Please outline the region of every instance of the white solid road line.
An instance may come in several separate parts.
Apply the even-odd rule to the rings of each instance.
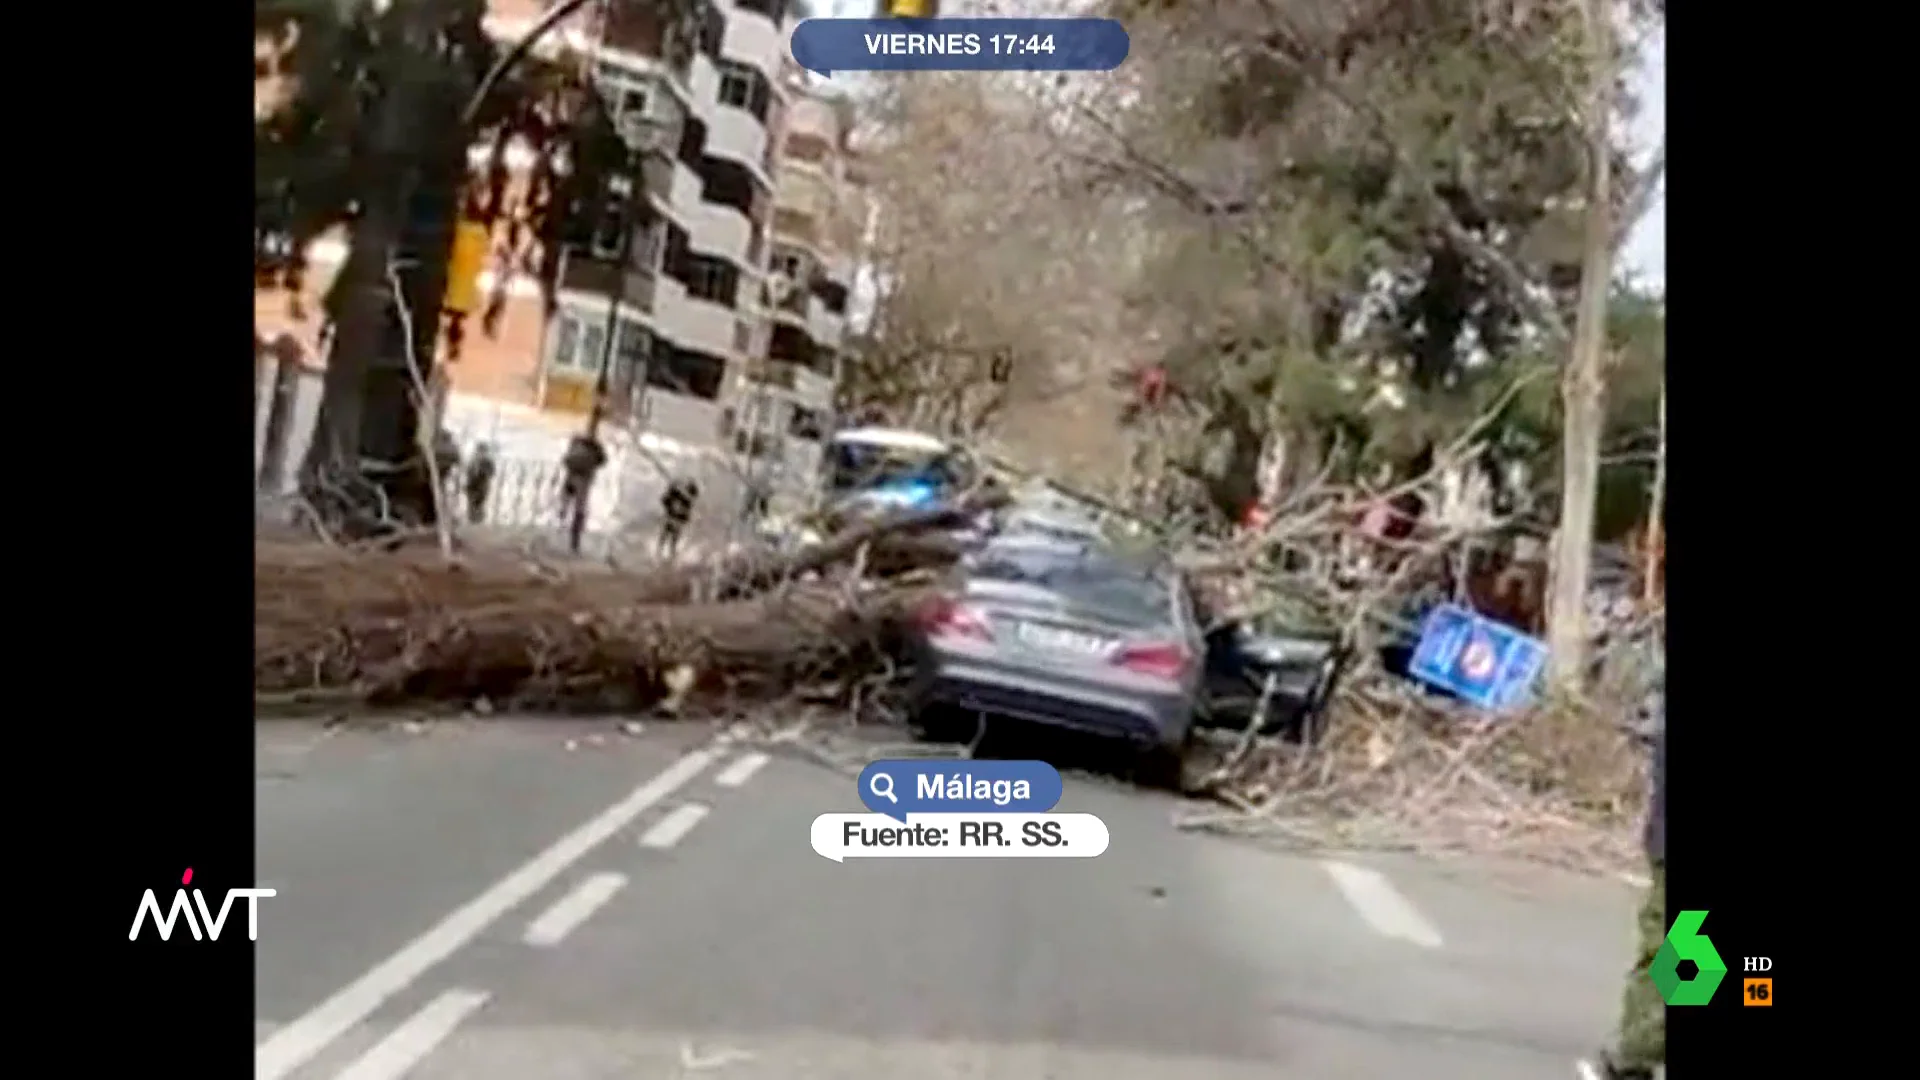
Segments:
[[[558,944],[570,933],[609,901],[627,882],[626,875],[604,871],[590,876],[561,898],[529,924],[523,936],[523,943],[537,947],[550,947]]]
[[[702,773],[715,759],[709,750],[694,750],[591,820],[584,823],[354,981],[256,1046],[256,1080],[280,1080],[318,1055],[329,1043],[373,1013],[387,1000],[470,941],[654,805]]]
[[[756,773],[770,761],[769,755],[759,752],[750,752],[739,757],[717,774],[713,781],[719,787],[734,788],[742,786]]]
[[[1330,875],[1350,904],[1375,931],[1385,936],[1401,939],[1429,948],[1439,948],[1443,942],[1438,930],[1398,891],[1386,877],[1375,870],[1333,860],[1322,860],[1321,864]]]
[[[336,1075],[334,1080],[397,1080],[418,1065],[470,1015],[481,1007],[490,997],[486,992],[457,989],[443,993],[401,1024]]]
[[[677,807],[659,820],[642,835],[639,842],[642,847],[654,849],[665,849],[673,846],[687,835],[709,812],[708,806],[695,803],[686,803]]]

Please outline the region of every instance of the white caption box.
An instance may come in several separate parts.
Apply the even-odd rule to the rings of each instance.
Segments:
[[[909,814],[906,823],[883,814],[822,814],[814,820],[810,833],[815,852],[838,863],[850,858],[1092,858],[1104,852],[1110,843],[1106,825],[1094,815],[1075,813],[1003,814]]]

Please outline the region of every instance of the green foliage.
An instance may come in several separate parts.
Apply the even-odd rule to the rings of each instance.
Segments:
[[[1526,22],[1488,18],[1486,5],[1468,0],[1416,0],[1358,8],[1288,0],[1254,9],[1226,1],[1119,4],[1145,33],[1164,32],[1163,52],[1179,48],[1208,58],[1206,64],[1170,64],[1130,113],[1127,135],[1159,161],[1179,162],[1180,183],[1155,182],[1160,192],[1206,191],[1208,200],[1176,194],[1187,229],[1164,246],[1136,304],[1162,303],[1171,292],[1204,317],[1170,324],[1165,363],[1186,400],[1208,416],[1207,428],[1257,442],[1285,430],[1326,447],[1337,433],[1350,469],[1409,463],[1463,433],[1488,410],[1502,403],[1486,436],[1496,455],[1537,459],[1556,448],[1557,370],[1566,345],[1546,334],[1536,308],[1542,300],[1569,322],[1579,263],[1579,201],[1587,155],[1578,115],[1578,30],[1572,5],[1541,5]],[[1243,469],[1256,454],[1241,446],[1207,466],[1188,460],[1222,495],[1246,486],[1216,471]],[[1642,366],[1618,406],[1640,416],[1658,397]],[[1540,292],[1521,296],[1495,262],[1514,268]]]

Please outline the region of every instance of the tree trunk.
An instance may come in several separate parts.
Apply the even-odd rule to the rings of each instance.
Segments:
[[[431,385],[441,303],[465,163],[466,137],[460,114],[470,87],[441,51],[438,5],[422,4],[392,49],[370,167],[362,213],[352,229],[349,254],[332,297],[335,328],[314,435],[300,473],[303,495],[331,530],[351,538],[434,521],[434,499],[418,437],[423,402],[415,384]]]
[[[286,459],[299,373],[298,359],[290,351],[279,348],[278,340],[264,351],[272,372],[266,404],[267,414],[263,432],[261,459],[257,475],[257,492],[267,496],[284,495],[288,463]]]
[[[1554,691],[1577,695],[1584,683],[1588,637],[1586,606],[1597,495],[1603,415],[1605,333],[1611,258],[1611,152],[1609,119],[1614,68],[1613,35],[1607,5],[1600,0],[1581,0],[1586,42],[1588,89],[1586,107],[1589,176],[1582,272],[1572,353],[1562,380],[1564,420],[1562,502],[1552,561],[1552,586],[1548,615],[1549,679]]]
[[[1663,592],[1662,581],[1664,546],[1664,507],[1667,472],[1667,415],[1666,390],[1663,379],[1658,403],[1658,440],[1654,472],[1649,494],[1648,519],[1645,531],[1645,571],[1643,585],[1643,603],[1651,609]]]

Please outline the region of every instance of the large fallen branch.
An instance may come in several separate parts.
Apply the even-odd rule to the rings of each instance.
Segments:
[[[958,545],[927,531],[994,503],[991,494],[953,510],[914,512],[863,522],[821,544],[789,554],[748,554],[717,565],[631,572],[579,564],[560,567],[497,553],[467,552],[452,560],[431,549],[405,546],[368,550],[273,538],[256,542],[256,700],[259,705],[491,702],[611,710],[644,708],[671,696],[668,672],[691,672],[697,691],[771,700],[800,680],[824,678],[872,664],[888,648],[901,607],[915,596],[913,587],[883,585],[894,574],[944,566],[959,554]],[[861,588],[820,580],[850,562],[861,568]]]

